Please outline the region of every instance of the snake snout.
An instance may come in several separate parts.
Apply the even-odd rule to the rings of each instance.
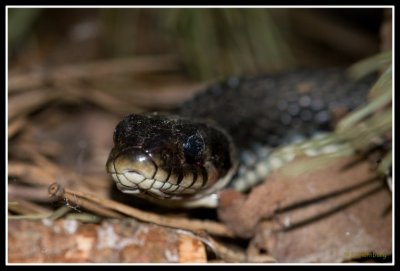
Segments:
[[[153,181],[155,175],[157,171],[157,166],[152,160],[146,153],[139,149],[132,149],[120,153],[115,157],[109,159],[106,167],[108,172],[110,173],[120,189],[128,193],[139,193],[131,190],[147,190],[151,188]]]

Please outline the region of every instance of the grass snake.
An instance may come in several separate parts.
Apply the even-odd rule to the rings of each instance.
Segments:
[[[351,111],[364,102],[375,78],[372,76],[355,81],[348,77],[344,69],[330,68],[317,70],[307,69],[295,70],[279,74],[250,77],[232,77],[224,81],[213,85],[193,98],[167,113],[158,112],[128,115],[119,122],[114,132],[114,146],[107,161],[106,168],[122,192],[136,195],[167,206],[197,207],[201,206],[216,207],[218,203],[218,191],[229,186],[243,191],[252,187],[267,176],[272,163],[282,164],[282,161],[271,161],[270,153],[276,147],[315,136],[318,133],[331,130],[334,112],[340,110]]]

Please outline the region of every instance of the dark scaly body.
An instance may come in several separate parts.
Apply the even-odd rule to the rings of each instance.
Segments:
[[[331,112],[336,109],[345,108],[349,111],[353,110],[365,101],[369,89],[373,81],[372,77],[356,82],[349,80],[343,69],[326,69],[324,70],[299,70],[271,76],[262,76],[251,78],[232,78],[219,84],[213,85],[209,89],[180,106],[174,113],[188,118],[209,119],[217,123],[231,135],[239,151],[250,148],[257,143],[274,147],[290,142],[292,138],[301,135],[305,137],[310,137],[317,131],[328,131],[332,129]]]
[[[338,69],[322,69],[320,70],[300,70],[269,76],[261,76],[250,78],[232,78],[211,87],[172,111],[175,116],[153,115],[131,115],[121,121],[116,130],[115,146],[107,164],[108,171],[112,173],[120,189],[127,193],[132,193],[149,198],[158,198],[157,202],[181,202],[201,199],[218,191],[231,179],[234,187],[237,179],[243,179],[251,184],[237,187],[251,186],[267,175],[265,165],[271,148],[289,143],[300,138],[308,138],[322,131],[329,131],[332,126],[332,112],[338,109],[349,111],[353,110],[365,101],[374,78],[370,77],[356,82],[348,78],[344,70]],[[127,172],[136,172],[136,167],[133,169],[126,165],[138,157],[142,159],[144,167],[151,168],[146,178],[135,175],[131,178],[127,175],[116,174],[118,167]],[[172,167],[168,166],[156,150],[170,149],[174,157]],[[155,190],[151,182],[157,174],[165,175],[154,179],[163,181],[155,186],[162,186],[163,193]],[[139,146],[140,152],[130,157],[125,150],[132,145]],[[216,165],[216,145],[223,157],[217,157],[230,163]],[[124,185],[132,181],[144,184],[141,188],[134,184],[134,190]],[[124,153],[124,159],[117,163],[113,162],[120,153]],[[264,168],[259,167],[258,174],[253,174],[256,162]],[[233,144],[237,151],[229,153]],[[252,179],[245,176],[248,172],[252,173]],[[237,172],[235,166],[237,162],[240,166]],[[215,206],[215,201],[205,204]],[[198,174],[204,171],[208,174]],[[176,185],[171,188],[170,183]]]

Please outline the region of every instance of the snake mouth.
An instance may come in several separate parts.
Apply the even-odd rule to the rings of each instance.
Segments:
[[[176,183],[177,176],[173,173],[173,169],[160,167],[152,157],[141,149],[129,149],[108,160],[106,167],[108,172],[116,183],[118,189],[125,193],[146,197],[151,197],[161,199],[173,199],[180,198],[194,194],[196,191],[196,184],[189,188],[184,182]]]

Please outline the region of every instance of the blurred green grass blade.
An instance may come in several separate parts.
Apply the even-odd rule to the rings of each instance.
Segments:
[[[384,151],[382,160],[376,170],[381,174],[386,175],[392,163],[392,154],[390,138],[390,134],[393,124],[393,114],[392,99],[393,85],[392,81],[393,77],[393,71],[391,63],[391,52],[385,52],[360,62],[353,66],[349,71],[361,78],[368,73],[380,70],[383,65],[387,65],[385,69],[376,82],[370,89],[370,101],[353,112],[349,114],[342,120],[338,124],[334,132],[327,135],[320,139],[313,139],[302,145],[312,148],[320,148],[326,145],[338,143],[342,145],[341,151],[347,151],[356,150],[360,151],[367,150],[375,146]],[[385,150],[390,149],[390,151]]]
[[[39,16],[42,11],[42,8],[8,8],[8,42],[9,50],[13,50],[21,44],[27,37],[29,35],[34,23]]]
[[[207,8],[205,9],[171,9],[164,13],[160,11],[159,15],[164,23],[163,27],[171,36],[184,60],[185,67],[190,74],[200,79],[216,78],[230,76],[234,74],[239,74],[264,71],[277,71],[294,66],[294,59],[288,42],[274,16],[277,11],[269,9],[243,9],[231,8],[215,9]],[[280,12],[279,21],[286,21],[285,13]]]
[[[348,75],[356,79],[362,78],[364,76],[372,72],[377,70],[382,67],[382,65],[388,64],[391,63],[392,57],[392,51],[387,51],[380,53],[371,57],[360,61],[356,63],[349,68],[348,69]]]
[[[392,110],[388,109],[383,111],[378,114],[376,114],[369,118],[363,123],[351,129],[344,130],[338,133],[338,136],[350,141],[353,146],[358,149],[366,148],[374,142],[379,140],[380,137],[391,129],[392,125]]]
[[[370,96],[374,97],[377,95],[379,95],[384,91],[388,89],[390,89],[391,91],[392,85],[392,65],[390,65],[380,77],[376,83],[374,85],[370,91]]]
[[[378,168],[378,172],[382,174],[387,174],[387,173],[389,169],[392,165],[392,150],[390,150],[385,156],[379,164]]]
[[[392,98],[391,85],[391,84],[386,87],[385,92],[380,95],[380,96],[375,98],[375,99],[368,104],[355,111],[338,123],[337,127],[337,131],[342,131],[346,130],[353,129],[355,124],[365,118],[372,113],[390,102]]]

